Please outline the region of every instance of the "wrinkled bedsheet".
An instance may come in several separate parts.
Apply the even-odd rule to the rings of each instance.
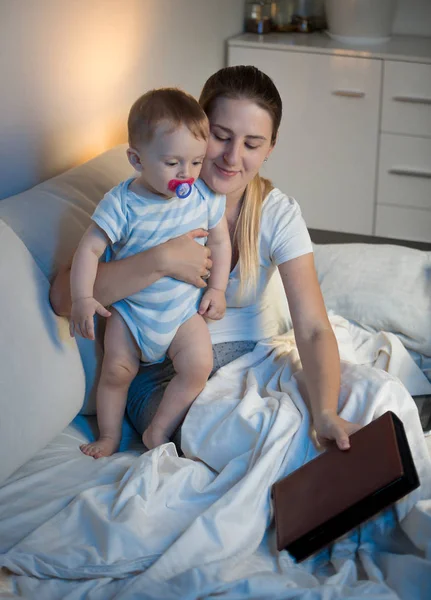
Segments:
[[[212,378],[191,409],[182,429],[182,458],[171,443],[143,454],[136,448],[98,461],[83,455],[78,446],[86,436],[73,425],[12,476],[0,490],[0,598],[24,597],[45,600],[174,599],[189,600],[201,598],[333,600],[337,599],[416,600],[431,598],[431,461],[415,404],[409,394],[431,393],[431,385],[394,334],[388,333],[371,334],[337,316],[331,316],[342,356],[341,417],[365,424],[391,409],[403,420],[422,487],[304,563],[296,564],[285,551],[277,553],[270,495],[271,485],[319,454],[312,441],[304,381],[294,337],[291,333],[258,344],[253,351],[225,367]]]

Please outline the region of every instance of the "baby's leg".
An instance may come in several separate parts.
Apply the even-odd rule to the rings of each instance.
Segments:
[[[99,439],[91,444],[85,444],[80,447],[83,453],[98,458],[111,455],[117,450],[121,440],[122,423],[124,415],[128,389],[139,368],[139,359],[140,353],[135,341],[124,321],[117,311],[113,310],[111,316],[107,319],[104,343],[104,355],[100,379],[97,390],[97,418],[99,430]]]
[[[212,369],[213,361],[212,346],[208,328],[202,316],[196,314],[183,324],[178,330],[172,342],[168,352],[169,356],[172,360],[176,374],[168,385],[158,409],[150,425],[144,432],[142,438],[144,445],[150,449],[168,441],[183,420],[196,397],[204,388]]]

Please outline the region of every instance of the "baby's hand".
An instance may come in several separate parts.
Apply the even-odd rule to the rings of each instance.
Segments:
[[[225,292],[214,288],[208,287],[203,296],[199,308],[198,313],[204,317],[214,320],[218,320],[224,317],[226,306]]]
[[[85,338],[94,340],[94,315],[96,313],[104,317],[108,317],[112,314],[92,297],[78,299],[72,302],[71,316],[69,329],[71,337],[77,334]]]

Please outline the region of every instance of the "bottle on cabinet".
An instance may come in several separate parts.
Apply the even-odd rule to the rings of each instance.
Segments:
[[[324,0],[277,0],[274,4],[272,11],[272,30],[280,32],[298,32],[309,33],[313,31],[324,29],[326,26]]]
[[[326,28],[326,24],[324,0],[246,0],[245,7],[245,31],[253,33],[264,34],[268,33],[272,31],[279,32],[292,32],[294,31],[306,33]]]
[[[273,7],[276,3],[269,0],[265,0],[255,1],[247,0],[245,4],[245,31],[253,33],[264,34],[269,33],[272,29],[272,11]]]

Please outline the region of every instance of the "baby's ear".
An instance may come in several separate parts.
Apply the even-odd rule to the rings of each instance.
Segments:
[[[126,152],[127,154],[128,159],[131,165],[136,171],[141,172],[142,170],[142,165],[139,153],[138,151],[131,147],[129,147]]]

